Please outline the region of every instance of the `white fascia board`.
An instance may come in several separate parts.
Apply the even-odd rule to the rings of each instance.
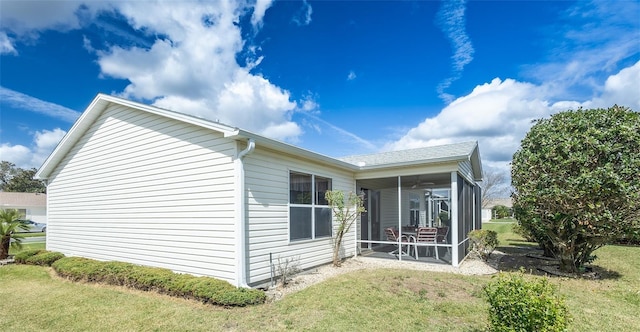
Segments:
[[[468,160],[468,155],[463,155],[461,156],[453,156],[433,159],[429,159],[426,163],[422,160],[403,162],[382,164],[367,166],[365,165],[358,168],[363,171],[368,170],[385,169],[406,167],[413,166],[428,164],[433,164],[451,162],[455,162]]]
[[[91,103],[61,140],[51,154],[47,158],[34,176],[35,179],[46,180],[54,169],[73,146],[105,109],[109,103],[101,98],[100,93]]]
[[[239,139],[254,139],[256,143],[256,146],[261,146],[295,156],[339,168],[350,171],[356,171],[360,169],[358,166],[324,155],[317,153],[279,141],[275,140],[247,131],[240,129],[236,129],[236,132],[225,136],[226,137],[231,137]]]
[[[477,143],[473,151],[470,155],[469,157],[469,161],[471,162],[475,182],[476,181],[482,181],[483,179],[483,171],[482,162],[480,158],[479,147]]]

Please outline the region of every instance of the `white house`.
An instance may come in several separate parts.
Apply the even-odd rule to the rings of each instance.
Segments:
[[[25,220],[31,220],[40,223],[46,223],[47,216],[46,203],[46,194],[38,193],[10,192],[0,192],[0,208],[5,209],[14,209],[19,211]]]
[[[48,215],[47,250],[102,260],[115,260],[168,268],[177,272],[217,277],[243,287],[260,285],[271,278],[276,259],[295,259],[303,270],[332,260],[332,216],[324,198],[325,190],[353,191],[366,194],[368,211],[345,239],[343,256],[372,251],[383,245],[398,244],[385,240],[383,228],[411,224],[428,225],[445,222],[450,226],[449,243],[441,245],[448,251],[448,263],[457,266],[467,254],[469,230],[480,227],[480,192],[476,183],[482,174],[478,145],[473,142],[336,159],[219,123],[110,96],[99,94],[85,111],[38,171],[35,177],[47,181]]]

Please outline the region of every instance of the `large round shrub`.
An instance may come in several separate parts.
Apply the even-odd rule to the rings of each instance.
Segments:
[[[527,232],[549,252],[560,259],[561,270],[571,272],[577,272],[593,259],[592,252],[604,245],[637,233],[640,228],[640,114],[625,107],[614,106],[608,109],[592,109],[560,112],[547,119],[537,120],[521,143],[521,147],[514,155],[512,165],[512,182],[515,192],[513,196],[515,215],[523,229]]]

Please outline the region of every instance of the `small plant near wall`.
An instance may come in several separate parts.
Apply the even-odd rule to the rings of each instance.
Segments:
[[[283,259],[278,256],[276,270],[278,277],[278,284],[283,288],[287,286],[290,282],[293,276],[300,271],[299,266],[299,259],[293,258],[294,257],[288,258]]]
[[[366,211],[363,204],[363,197],[350,192],[346,198],[344,192],[340,191],[327,191],[325,197],[332,209],[335,221],[337,222],[337,226],[335,234],[333,238],[333,265],[337,267],[341,265],[340,251],[344,235],[348,233],[353,224],[360,216],[360,214]]]

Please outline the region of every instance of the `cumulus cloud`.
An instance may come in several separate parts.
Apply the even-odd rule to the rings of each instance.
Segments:
[[[98,51],[98,60],[103,76],[126,79],[131,83],[119,94],[126,98],[152,100],[154,105],[207,118],[283,140],[295,141],[302,131],[296,123],[291,121],[292,113],[297,110],[297,102],[293,101],[288,91],[277,86],[258,74],[253,74],[249,71],[260,63],[260,56],[254,62],[249,58],[245,67],[240,66],[235,57],[243,50],[244,42],[238,22],[241,14],[246,10],[240,3],[229,1],[185,3],[138,2],[116,3],[119,12],[129,21],[133,28],[164,36],[155,40],[151,47],[126,47],[114,46],[105,51]],[[252,23],[257,24],[262,19],[267,8],[271,5],[271,1],[258,1],[252,15]]]
[[[448,103],[453,100],[453,96],[444,91],[450,87],[452,83],[459,79],[465,66],[473,60],[474,49],[465,29],[465,22],[466,0],[456,0],[454,1],[443,1],[442,5],[437,14],[437,24],[449,40],[453,48],[451,76],[443,80],[437,87],[437,91],[441,99]]]
[[[80,112],[78,112],[60,105],[38,99],[10,89],[0,86],[0,105],[4,104],[13,108],[42,114],[69,122],[73,122],[80,116]]]
[[[455,100],[434,117],[427,118],[417,126],[409,130],[403,137],[385,146],[385,150],[394,150],[444,144],[463,141],[478,140],[484,165],[509,173],[508,165],[514,152],[519,148],[520,142],[531,127],[533,120],[545,117],[560,111],[582,107],[609,107],[615,104],[631,107],[636,110],[640,110],[640,95],[638,91],[640,79],[640,61],[609,76],[603,84],[603,93],[595,98],[581,101],[571,100],[562,100],[558,92],[543,84],[536,84],[508,79],[502,80],[497,78],[488,83],[476,86],[471,93]]]
[[[82,44],[91,54],[96,54],[101,76],[122,79],[130,82],[123,91],[115,91],[119,96],[151,103],[157,106],[216,120],[279,139],[294,141],[302,132],[301,128],[291,120],[292,114],[300,109],[287,90],[280,88],[259,74],[251,74],[251,70],[260,64],[262,57],[256,55],[256,47],[247,46],[255,58],[245,59],[243,67],[236,59],[246,47],[239,22],[244,15],[251,14],[251,22],[254,28],[259,29],[272,0],[258,0],[254,2],[222,0],[213,2],[205,1],[183,2],[143,1],[83,2],[78,1],[52,2],[9,2],[3,5],[0,33],[0,44],[4,53],[16,52],[11,36],[35,39],[40,32],[50,29],[65,31],[80,28],[93,18],[114,14],[124,19],[131,29],[145,38],[144,42],[134,42],[128,45],[117,44],[98,47],[85,35]],[[42,103],[31,103],[38,106],[34,111],[76,120],[77,113]],[[29,97],[7,89],[2,89],[3,99],[16,104]]]
[[[2,143],[0,146],[0,155],[2,155],[2,159],[13,163],[22,168],[37,168],[41,166],[44,161],[50,154],[67,132],[59,128],[52,130],[35,131],[32,145],[29,147],[21,145],[13,145],[9,143]]]

